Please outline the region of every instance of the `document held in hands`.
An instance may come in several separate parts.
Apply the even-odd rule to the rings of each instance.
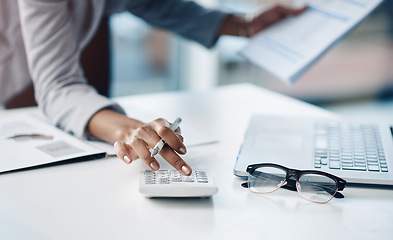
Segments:
[[[298,16],[288,18],[274,25],[254,36],[246,47],[242,49],[241,54],[252,62],[261,67],[290,85],[294,84],[316,61],[336,43],[345,36],[353,29],[383,1],[381,0],[310,0],[306,11]]]

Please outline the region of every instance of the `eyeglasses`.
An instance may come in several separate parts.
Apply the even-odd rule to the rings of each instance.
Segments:
[[[338,192],[343,190],[346,184],[345,180],[331,174],[320,171],[312,170],[302,170],[290,169],[277,164],[267,163],[257,164],[249,165],[246,170],[249,174],[248,181],[243,183],[241,187],[249,188],[252,192],[259,193],[270,193],[275,191],[281,187],[289,190],[296,191],[306,200],[320,204],[329,202],[333,197],[338,198],[344,198],[344,195]]]

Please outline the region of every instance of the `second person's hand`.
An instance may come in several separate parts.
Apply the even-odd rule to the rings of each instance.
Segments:
[[[251,14],[244,15],[230,14],[225,20],[222,25],[218,33],[218,36],[227,35],[247,37],[251,37],[256,34],[262,31],[272,25],[290,16],[295,16],[300,14],[308,8],[306,6],[298,7],[288,7],[280,5],[276,5],[267,10],[263,9],[255,13]]]

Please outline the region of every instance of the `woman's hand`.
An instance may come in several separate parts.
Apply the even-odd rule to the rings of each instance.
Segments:
[[[229,15],[222,25],[219,32],[219,36],[224,35],[230,35],[237,36],[250,37],[285,18],[290,16],[298,15],[308,8],[306,6],[299,8],[290,8],[278,5],[268,10],[258,12],[250,17],[246,16],[234,15]]]
[[[167,143],[159,153],[162,157],[176,169],[185,175],[191,175],[191,167],[177,154],[186,154],[186,149],[179,128],[175,132],[170,129],[171,124],[166,120],[160,118],[148,123],[143,123],[134,119],[129,118],[123,115],[110,110],[102,110],[93,116],[88,125],[88,129],[90,134],[107,142],[114,143],[114,148],[118,157],[128,164],[139,158],[143,160],[153,171],[157,171],[160,167],[158,162],[150,153],[149,148],[153,148],[162,139]]]
[[[149,123],[143,125],[136,129],[132,130],[130,135],[126,137],[126,141],[119,141],[115,142],[114,147],[118,157],[128,164],[137,159],[137,158],[141,158],[153,171],[157,171],[159,168],[159,164],[155,158],[151,156],[149,148],[153,148],[162,138],[166,143],[166,144],[159,153],[167,161],[176,169],[185,175],[190,175],[192,169],[186,163],[178,154],[186,154],[186,148],[183,142],[183,138],[178,131],[173,132],[170,128],[171,124],[169,124],[167,120],[159,118]]]

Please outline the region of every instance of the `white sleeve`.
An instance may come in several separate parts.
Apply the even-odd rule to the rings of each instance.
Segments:
[[[119,112],[124,113],[120,106],[108,99],[98,94],[94,88],[87,84],[80,62],[80,56],[83,46],[88,40],[88,35],[95,31],[96,26],[101,18],[105,1],[85,0],[81,1],[57,0],[18,0],[20,15],[20,19],[30,74],[33,80],[36,100],[40,108],[50,119],[53,124],[79,137],[87,138],[86,126],[91,117],[98,111],[104,108],[110,108]]]

